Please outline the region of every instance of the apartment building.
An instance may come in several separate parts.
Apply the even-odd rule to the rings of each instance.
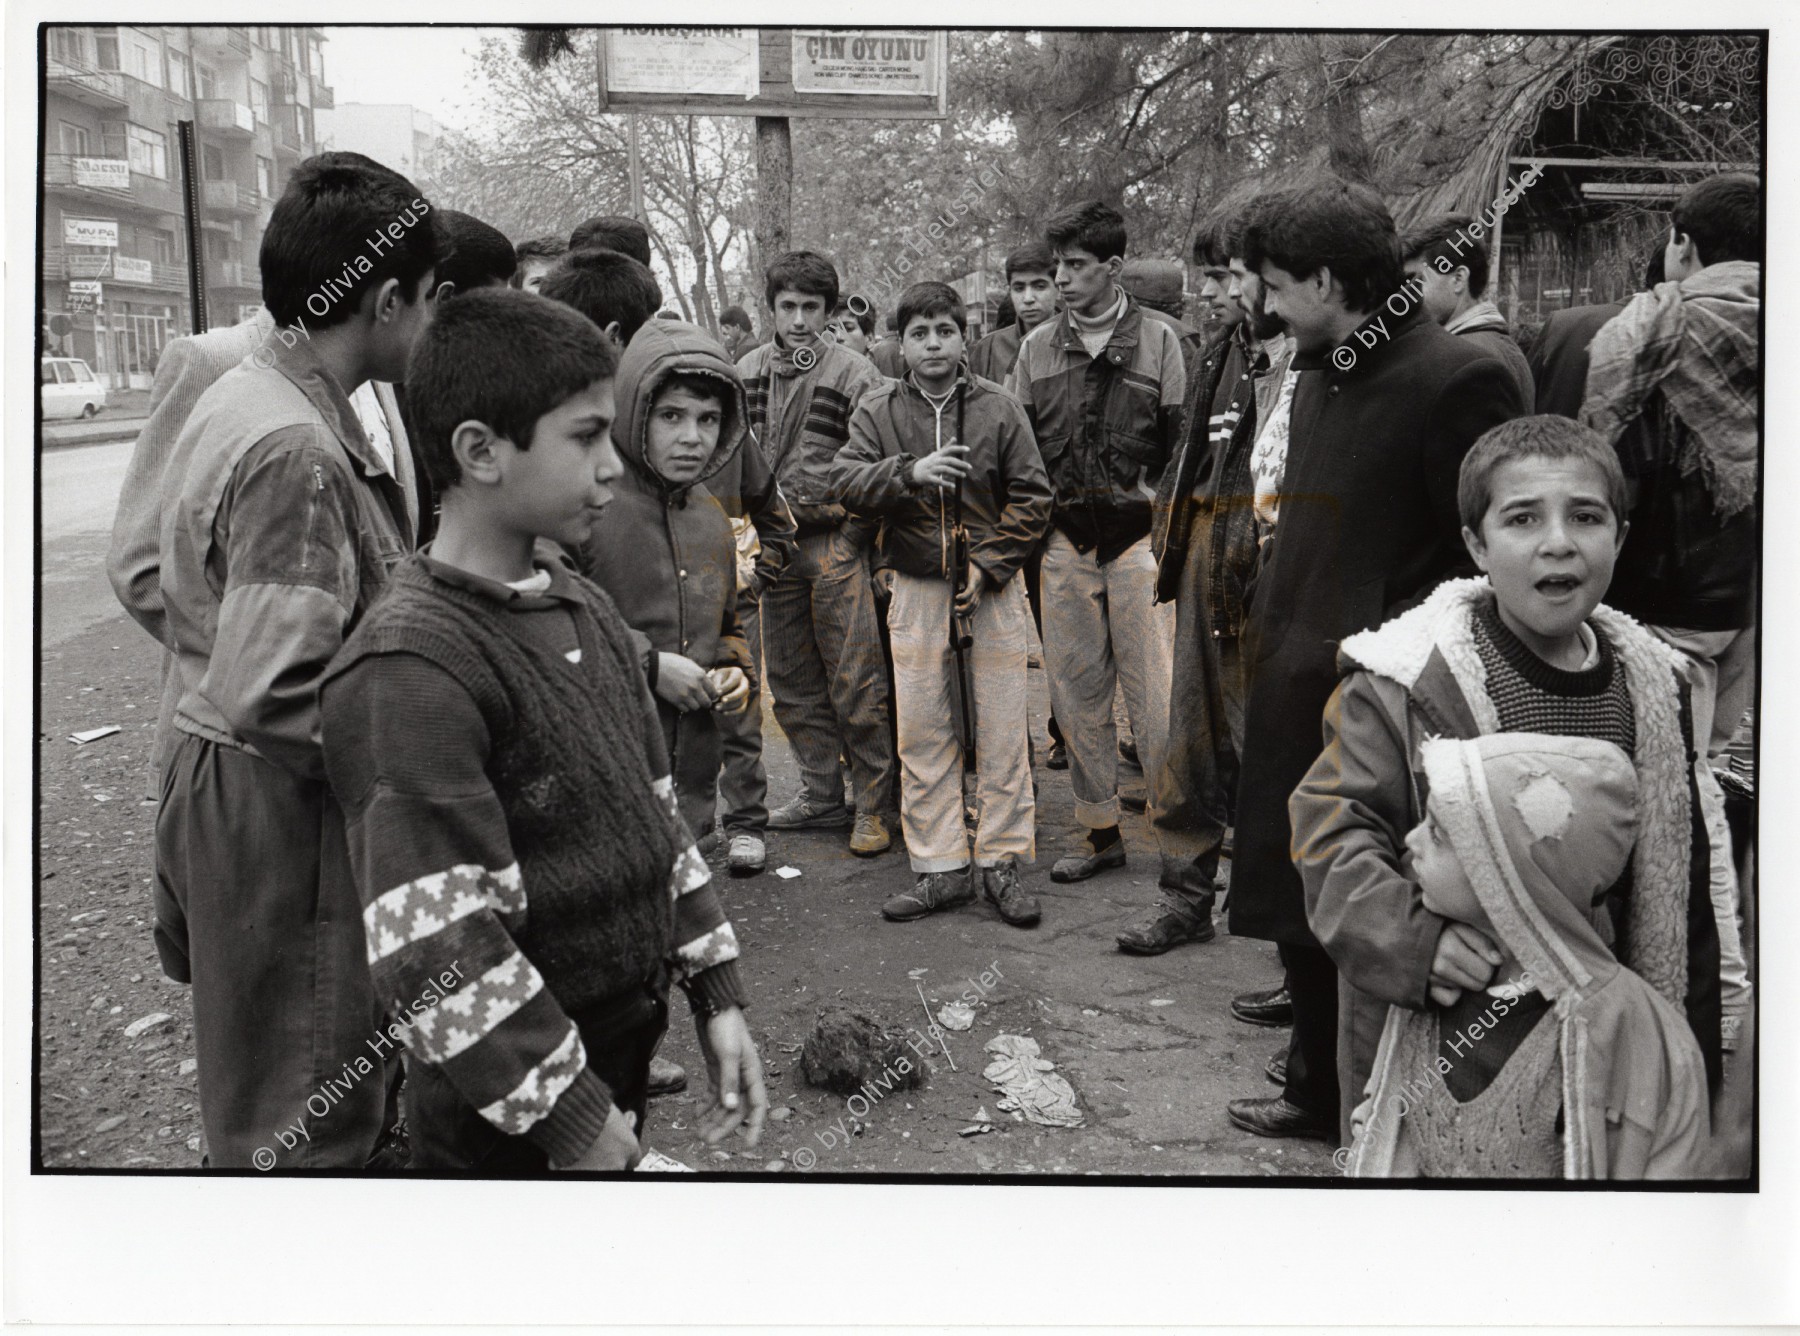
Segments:
[[[196,126],[202,254],[209,325],[235,324],[261,303],[258,247],[274,201],[297,162],[316,151],[315,113],[334,104],[324,71],[322,28],[296,26],[64,26],[45,28],[43,309],[48,347],[84,359],[116,388],[146,388],[166,342],[191,330],[184,195],[176,122],[192,119]]]

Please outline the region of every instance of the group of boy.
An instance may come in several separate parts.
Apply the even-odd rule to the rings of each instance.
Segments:
[[[732,936],[695,837],[723,842],[734,874],[762,870],[764,829],[849,828],[853,854],[888,850],[894,808],[916,880],[881,909],[902,922],[984,898],[1012,926],[1042,918],[1021,874],[1037,853],[1027,702],[1028,609],[1035,618],[1082,838],[1049,875],[1073,883],[1121,866],[1119,705],[1146,773],[1161,896],[1118,945],[1141,955],[1211,939],[1221,857],[1232,858],[1231,929],[1279,944],[1283,985],[1233,1002],[1240,1019],[1293,1026],[1274,1098],[1233,1101],[1231,1121],[1257,1134],[1344,1137],[1401,1009],[1471,1023],[1502,965],[1533,976],[1547,1005],[1624,965],[1692,1030],[1655,1029],[1667,1071],[1719,1079],[1721,975],[1743,970],[1720,798],[1694,757],[1742,697],[1743,599],[1653,637],[1598,606],[1628,528],[1626,487],[1611,442],[1560,418],[1529,418],[1531,376],[1500,348],[1461,219],[1401,239],[1373,193],[1334,181],[1266,192],[1195,239],[1210,338],[1155,303],[1168,275],[1127,261],[1123,218],[1099,202],[1066,209],[1006,262],[1015,323],[967,347],[967,311],[946,283],[907,288],[887,342],[823,256],[790,251],[767,271],[768,342],[732,307],[716,335],[658,313],[644,225],[606,216],[516,248],[475,220],[434,210],[402,177],[356,154],[324,154],[295,172],[264,236],[266,322],[193,340],[234,339],[141,442],[133,465],[163,518],[121,514],[112,569],[122,600],[172,652],[157,831],[157,942],[170,977],[191,981],[209,1162],[354,1167],[391,1165],[401,1088],[413,1165],[504,1172],[634,1165],[671,984],[688,993],[713,1089],[700,1124],[709,1140],[758,1136],[767,1107]],[[1435,818],[1450,848],[1470,809],[1423,811],[1425,735],[1482,740],[1459,774],[1515,754],[1485,739],[1510,732],[1595,738],[1627,758],[1637,835],[1628,873],[1597,887],[1583,960],[1557,976],[1518,944],[1519,901],[1424,899],[1409,832]],[[1597,339],[1594,420],[1617,437],[1648,411],[1675,445],[1645,451],[1633,477],[1702,476],[1729,538],[1746,512],[1744,399],[1756,391],[1742,310],[1759,295],[1740,182],[1677,211],[1672,272],[1699,281],[1635,311],[1636,344]],[[1378,1160],[1454,1174],[1474,1104],[1534,1029],[1518,1020]],[[1693,309],[1727,308],[1731,403],[1678,350],[1683,293]],[[801,792],[771,813],[760,755],[763,686],[801,767]],[[323,313],[308,299],[369,232],[390,239]],[[1666,643],[1717,666],[1693,709]],[[308,1122],[309,1098],[332,1081],[351,1087]]]

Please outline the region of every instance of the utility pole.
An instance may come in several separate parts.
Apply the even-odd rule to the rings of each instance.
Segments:
[[[757,175],[754,236],[760,253],[759,266],[764,268],[778,256],[790,249],[793,170],[789,118],[781,116],[759,116],[755,118]]]

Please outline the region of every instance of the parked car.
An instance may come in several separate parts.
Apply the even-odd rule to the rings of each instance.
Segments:
[[[40,393],[43,419],[48,420],[66,418],[92,418],[108,403],[107,388],[82,359],[53,357],[40,359]]]

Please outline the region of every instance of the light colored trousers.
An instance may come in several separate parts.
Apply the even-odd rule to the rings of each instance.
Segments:
[[[1723,793],[1714,775],[1712,759],[1721,756],[1754,696],[1756,627],[1735,631],[1707,632],[1652,626],[1646,629],[1683,654],[1693,666],[1690,695],[1698,757],[1696,780],[1710,848],[1710,890],[1720,941],[1721,1009],[1724,1046],[1734,1049],[1743,1018],[1751,1007],[1753,991],[1740,929],[1741,895],[1734,866]]]
[[[1091,830],[1116,825],[1119,820],[1117,731],[1113,714],[1114,689],[1121,686],[1144,775],[1160,776],[1166,755],[1176,605],[1153,603],[1156,567],[1147,536],[1107,563],[1098,562],[1095,552],[1080,553],[1062,532],[1053,530],[1043,559],[1041,595],[1046,666],[1052,709],[1066,740],[1077,821]]]
[[[894,657],[903,832],[914,872],[950,872],[971,863],[971,849],[965,822],[961,747],[954,724],[955,663],[948,643],[952,594],[948,581],[897,574],[888,615]],[[1021,580],[1016,577],[999,590],[986,590],[973,616],[972,676],[975,684],[979,815],[972,851],[975,865],[989,868],[1008,855],[1027,863],[1035,860],[1035,805],[1027,747],[1027,605]]]

